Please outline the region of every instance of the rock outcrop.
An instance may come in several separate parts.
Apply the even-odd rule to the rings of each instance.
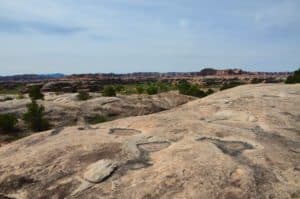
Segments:
[[[0,197],[27,199],[36,198],[143,198],[221,198],[228,199],[261,198],[265,199],[300,198],[300,139],[299,135],[300,123],[300,85],[267,85],[259,84],[242,86],[220,92],[167,111],[150,115],[126,118],[97,125],[81,130],[76,127],[66,127],[55,133],[48,131],[33,135],[0,148]]]
[[[119,95],[116,97],[102,97],[101,94],[91,93],[92,98],[86,101],[81,101],[76,98],[77,93],[56,94],[54,93],[45,93],[45,100],[39,100],[38,103],[44,105],[46,112],[46,116],[54,127],[58,127],[76,125],[83,125],[91,120],[98,115],[105,116],[109,120],[132,116],[145,115],[170,109],[196,99],[195,97],[183,95],[173,91],[171,92],[163,93],[156,95]],[[22,115],[26,110],[26,104],[30,103],[30,99],[26,98],[27,99],[17,99],[5,101],[0,103],[0,113],[16,113],[21,120]]]

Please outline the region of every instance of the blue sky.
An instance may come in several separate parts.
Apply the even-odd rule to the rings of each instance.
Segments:
[[[300,67],[300,0],[167,0],[22,0],[0,0],[0,75],[27,73],[49,73],[60,72],[69,74],[74,73],[114,72],[120,73],[142,71],[198,71],[205,67],[224,68],[239,68],[252,71],[290,71]]]

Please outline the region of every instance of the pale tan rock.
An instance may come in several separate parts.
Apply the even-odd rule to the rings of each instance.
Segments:
[[[101,160],[100,160],[88,166],[88,167],[84,174],[84,179],[92,183],[99,183],[112,174],[113,172],[117,167],[117,166],[113,161],[105,159]]]
[[[106,198],[110,199],[123,198],[151,199],[157,198],[214,199],[245,198],[254,199],[258,198],[267,199],[299,198],[300,176],[300,155],[299,151],[300,141],[299,133],[300,127],[300,84],[293,85],[273,84],[259,84],[242,86],[216,93],[208,97],[197,100],[164,112],[144,116],[130,117],[92,126],[83,130],[78,130],[78,126],[66,127],[57,134],[51,135],[51,130],[33,135],[4,146],[0,148],[0,195],[11,196],[20,199],[45,198],[68,198],[77,199]],[[99,183],[89,183],[84,180],[84,174],[89,166],[100,160],[108,160],[118,165],[114,172]],[[123,129],[116,134],[112,133],[111,129]]]

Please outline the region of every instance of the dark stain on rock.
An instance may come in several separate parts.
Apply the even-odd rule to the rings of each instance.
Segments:
[[[74,181],[58,185],[55,187],[51,189],[48,189],[48,186],[44,186],[34,191],[30,191],[30,197],[28,198],[32,198],[43,199],[50,198],[63,199],[69,196],[79,183],[78,181]]]
[[[39,136],[31,138],[29,138],[24,141],[23,142],[26,147],[30,147],[31,146],[42,143],[44,140],[45,142],[46,136],[44,135],[39,135]]]
[[[163,142],[153,142],[138,144],[137,146],[140,151],[152,152],[156,152],[161,150],[170,146],[170,143],[165,141],[161,141]]]
[[[127,136],[139,134],[141,133],[141,131],[134,129],[118,128],[112,128],[111,130],[110,128],[109,134],[121,136]]]
[[[87,124],[83,126],[76,128],[80,131],[89,130],[95,130],[99,129],[96,127],[94,128]]]
[[[273,95],[262,95],[262,97],[276,98],[279,98],[281,96]]]
[[[237,156],[243,152],[245,150],[254,149],[254,147],[250,144],[245,142],[235,141],[225,141],[217,139],[203,137],[203,138],[198,139],[198,141],[203,141],[207,140],[211,142],[217,146],[222,152],[231,156]]]
[[[134,159],[128,160],[125,164],[121,165],[117,171],[115,176],[122,176],[126,174],[129,170],[136,170],[143,169],[149,167],[153,165],[154,164],[150,163],[149,152],[148,152],[144,150],[139,149],[140,151],[140,153],[138,157]]]
[[[50,136],[53,136],[58,134],[65,128],[63,127],[58,127],[56,128],[50,132]]]
[[[92,152],[80,153],[80,155],[77,155],[72,158],[71,157],[71,162],[78,162],[85,164],[89,164],[97,161],[101,159],[113,159],[117,157],[121,153],[122,149],[122,147],[120,143],[105,143],[107,144],[103,144],[100,148],[93,151]]]
[[[32,185],[33,184],[37,182],[35,180],[25,176],[22,176],[12,175],[7,177],[1,182],[0,183],[0,192],[4,193],[8,193],[15,192],[20,189],[26,186]]]

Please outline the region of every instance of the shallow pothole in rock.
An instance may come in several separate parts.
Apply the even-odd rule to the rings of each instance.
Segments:
[[[250,144],[245,142],[237,141],[226,141],[217,139],[209,138],[203,137],[205,138],[196,139],[199,141],[203,141],[207,140],[211,142],[217,146],[223,153],[233,156],[236,156],[240,154],[245,150],[254,149],[254,147]]]
[[[143,151],[150,152],[154,152],[159,151],[170,146],[170,143],[168,142],[148,142],[150,143],[145,143],[139,144],[137,145],[138,149],[142,150]]]
[[[133,129],[117,128],[112,128],[114,129],[110,129],[109,134],[111,134],[119,136],[127,136],[139,134],[141,133],[141,131]]]
[[[149,161],[148,157],[147,157],[144,155],[142,155],[142,156],[134,160],[130,160],[125,164],[123,169],[128,170],[137,170],[145,168],[152,166],[152,165]]]

